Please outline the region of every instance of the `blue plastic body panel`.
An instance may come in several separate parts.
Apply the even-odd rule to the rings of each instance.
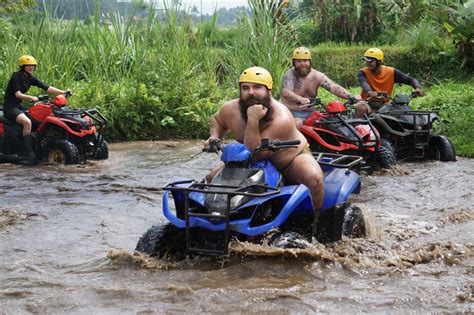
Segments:
[[[243,209],[258,208],[258,206],[276,199],[283,201],[281,210],[274,220],[259,226],[251,226],[252,215],[247,218],[230,221],[230,230],[250,236],[260,235],[283,224],[293,214],[299,212],[306,213],[313,212],[310,190],[303,184],[279,187],[279,193],[267,196],[253,198],[233,211],[237,212]],[[328,210],[335,206],[346,202],[352,193],[359,193],[361,184],[359,176],[354,172],[347,169],[324,166],[324,189],[325,193],[322,212]],[[222,162],[244,162],[249,160],[251,153],[244,145],[235,143],[225,145],[221,158]],[[266,185],[277,188],[281,174],[269,160],[262,161],[251,161],[250,167],[264,169]],[[197,217],[189,217],[189,227],[199,227],[213,231],[224,231],[226,227],[224,222],[215,223],[207,218]],[[163,212],[166,218],[178,228],[186,228],[186,220],[178,218],[174,210],[169,207],[169,191],[165,191],[163,198]],[[190,203],[204,207],[205,193],[197,192],[189,192]],[[185,195],[183,191],[174,191],[173,198],[183,201]],[[187,183],[175,186],[186,188],[190,186],[192,181],[190,179]]]

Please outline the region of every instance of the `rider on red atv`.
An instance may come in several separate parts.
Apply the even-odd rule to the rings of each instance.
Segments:
[[[32,75],[37,66],[37,62],[35,58],[29,55],[24,55],[19,58],[18,63],[20,70],[12,74],[12,75],[5,91],[3,108],[4,116],[8,119],[22,125],[23,129],[22,132],[23,140],[26,150],[25,154],[28,159],[34,159],[35,155],[32,149],[32,139],[31,135],[32,125],[31,121],[25,114],[21,105],[21,101],[24,100],[36,102],[38,101],[38,97],[25,94],[32,85],[44,89],[47,93],[54,94],[65,94],[66,92],[70,93],[70,91],[64,91],[48,85],[42,82]]]
[[[307,106],[311,103],[311,99],[317,96],[319,87],[322,87],[331,93],[343,99],[353,99],[353,96],[345,89],[341,86],[335,83],[327,76],[323,73],[312,68],[311,53],[310,49],[303,47],[298,47],[293,51],[292,61],[293,67],[286,72],[282,78],[280,102],[287,106],[294,116],[297,127],[298,129],[303,123],[303,122],[314,110],[312,106]]]

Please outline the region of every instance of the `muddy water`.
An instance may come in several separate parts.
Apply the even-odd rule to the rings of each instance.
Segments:
[[[317,244],[307,250],[283,251],[245,244],[233,244],[231,257],[219,260],[195,259],[174,264],[153,260],[132,252],[138,239],[152,224],[165,220],[160,211],[161,192],[157,189],[174,176],[202,178],[216,159],[216,155],[203,154],[191,161],[189,155],[200,151],[199,142],[154,143],[142,142],[111,145],[110,159],[79,166],[58,167],[45,165],[32,167],[0,164],[0,314],[25,313],[174,313],[182,312],[231,313],[309,313],[318,312],[341,313],[377,312],[403,313],[407,311],[424,312],[473,312],[474,270],[474,159],[461,159],[453,164],[436,162],[404,164],[389,172],[363,177],[363,192],[352,199],[367,214],[370,231],[369,240],[347,240],[327,246]]]

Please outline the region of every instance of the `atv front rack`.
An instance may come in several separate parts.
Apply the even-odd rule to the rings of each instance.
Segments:
[[[231,200],[234,196],[263,197],[278,194],[281,190],[266,185],[254,184],[243,187],[229,185],[225,185],[202,183],[198,183],[193,180],[184,180],[170,183],[163,187],[163,190],[174,192],[184,192],[184,211],[186,226],[186,247],[188,252],[192,252],[210,255],[228,255],[228,245],[230,238],[230,224],[231,214],[235,212],[231,210]],[[193,242],[190,219],[194,217],[199,218],[205,218],[211,220],[223,220],[225,224],[225,228],[221,242],[222,248],[211,248],[204,246],[200,246],[199,242]],[[189,196],[193,192],[208,194],[218,194],[227,195],[226,207],[224,212],[200,213],[192,211],[195,210],[190,207]],[[262,190],[262,192],[247,192],[256,189]]]
[[[425,149],[429,144],[429,140],[432,132],[431,119],[435,113],[428,111],[406,110],[390,110],[390,111],[378,114],[385,115],[394,116],[399,119],[403,116],[409,116],[412,120],[412,128],[405,128],[412,133],[411,136],[412,140],[410,141],[411,146],[399,147],[399,144],[395,143],[397,150],[395,152],[399,160],[403,160],[411,158],[423,158],[425,154]],[[408,121],[403,126],[408,126]],[[389,130],[390,134],[395,132]],[[424,124],[418,121],[424,121]]]
[[[363,157],[359,156],[351,155],[347,155],[334,153],[318,152],[312,152],[313,156],[320,165],[338,168],[346,168],[349,170],[355,169],[359,170],[362,160],[363,162]]]
[[[97,151],[102,145],[105,140],[104,135],[107,124],[107,120],[103,114],[96,109],[91,109],[87,110],[81,109],[74,109],[57,108],[53,111],[55,111],[55,115],[62,117],[72,116],[70,117],[78,116],[82,118],[86,117],[86,116],[90,118],[93,122],[88,124],[89,127],[96,127],[97,137],[94,137],[93,142],[93,149],[92,156],[95,156]]]

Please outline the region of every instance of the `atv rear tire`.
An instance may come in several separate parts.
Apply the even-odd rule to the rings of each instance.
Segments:
[[[180,229],[170,223],[152,226],[139,240],[136,247],[137,251],[144,253],[152,257],[163,258],[169,258],[176,260],[184,259],[186,254],[186,238],[185,229]]]
[[[430,158],[441,161],[456,161],[455,149],[451,141],[445,136],[437,135],[430,138],[429,143]]]
[[[48,162],[52,164],[78,164],[80,160],[79,152],[77,148],[74,144],[67,140],[63,139],[60,140],[56,140],[51,143],[47,145],[45,152],[45,157]]]
[[[296,232],[290,231],[286,231],[284,232],[279,232],[271,236],[268,241],[268,245],[274,247],[285,249],[296,248],[301,249],[305,249],[309,247],[310,243],[300,234]]]
[[[395,151],[392,145],[389,141],[385,139],[381,139],[381,144],[379,148],[378,149],[377,156],[376,160],[378,165],[381,169],[386,169],[390,168],[396,164],[396,160]]]
[[[335,209],[333,225],[333,229],[331,235],[331,241],[336,241],[341,240],[342,236],[343,235],[350,238],[359,238],[366,237],[366,229],[364,217],[362,210],[358,207],[349,203],[346,204]]]
[[[99,146],[93,159],[97,160],[101,160],[108,159],[109,155],[108,144],[105,140],[103,140],[100,146]]]

